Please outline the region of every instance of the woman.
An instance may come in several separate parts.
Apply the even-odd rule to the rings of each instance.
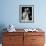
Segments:
[[[22,18],[24,21],[28,21],[29,20],[29,16],[30,12],[29,8],[25,8],[22,14]]]

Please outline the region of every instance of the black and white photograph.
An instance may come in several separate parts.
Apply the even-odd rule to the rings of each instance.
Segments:
[[[19,17],[20,15],[19,19],[20,17],[20,22],[33,22],[34,20],[34,5],[20,5],[19,9],[20,7],[19,11],[20,13]]]

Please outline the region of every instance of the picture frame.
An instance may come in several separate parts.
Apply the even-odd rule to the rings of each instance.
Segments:
[[[30,23],[34,22],[34,5],[19,5],[19,21],[22,23]]]

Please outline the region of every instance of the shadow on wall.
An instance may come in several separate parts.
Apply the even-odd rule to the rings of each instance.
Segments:
[[[0,43],[2,43],[2,40],[3,32],[7,31],[3,29],[6,28],[4,24],[0,24]]]

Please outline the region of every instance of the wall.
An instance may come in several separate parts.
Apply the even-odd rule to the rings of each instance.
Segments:
[[[3,26],[3,28],[9,26],[7,25],[12,24],[16,27],[14,28],[23,28],[21,29],[26,28],[30,28],[28,27],[33,28],[39,27],[42,28],[46,33],[46,20],[45,22],[46,18],[46,7],[45,3],[46,5],[46,0],[0,0],[0,32],[2,28]],[[34,5],[34,23],[20,23],[19,20],[19,5]]]
[[[17,28],[27,28],[31,27],[29,28],[34,27],[38,27],[40,24],[41,27],[45,27],[46,29],[46,22],[43,20],[46,20],[46,12],[45,14],[46,10],[46,5],[45,7],[46,1],[42,0],[43,1],[39,0],[27,0],[29,1],[25,0],[1,0],[1,9],[0,22],[0,26],[1,24],[6,26],[10,24],[12,24]],[[20,23],[19,20],[19,5],[34,5],[34,23]]]

